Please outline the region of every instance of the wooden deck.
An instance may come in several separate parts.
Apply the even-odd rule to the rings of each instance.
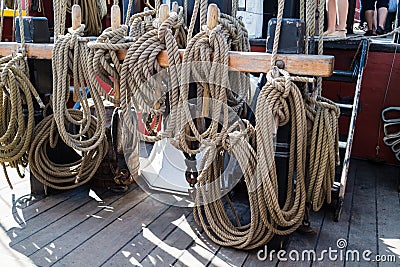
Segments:
[[[291,237],[287,251],[296,250],[314,249],[318,253],[328,248],[337,249],[337,239],[347,240],[347,250],[372,250],[371,258],[378,254],[383,255],[394,255],[397,263],[357,262],[342,260],[330,261],[328,257],[321,261],[282,262],[277,259],[261,261],[257,258],[257,251],[245,252],[218,246],[209,240],[193,220],[191,210],[167,205],[156,201],[134,185],[126,195],[116,195],[106,190],[83,188],[50,196],[44,199],[36,201],[29,196],[29,179],[18,180],[14,178],[14,191],[8,189],[3,178],[0,193],[0,266],[7,266],[155,266],[292,266],[296,265],[305,266],[400,266],[400,197],[397,191],[399,180],[400,168],[386,165],[378,165],[358,160],[352,160],[342,216],[339,223],[333,222],[333,211],[328,207],[318,213],[312,215],[312,225],[316,234],[306,236],[295,233]]]

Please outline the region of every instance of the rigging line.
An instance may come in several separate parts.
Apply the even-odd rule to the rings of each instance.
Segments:
[[[393,70],[397,52],[398,48],[400,44],[396,44],[396,45],[393,58],[392,61],[391,68],[386,88],[381,110],[383,110],[385,106],[387,98],[389,88],[391,80]],[[378,137],[376,149],[376,157],[378,157],[380,146],[381,133],[382,125],[382,121],[380,118],[379,120]]]

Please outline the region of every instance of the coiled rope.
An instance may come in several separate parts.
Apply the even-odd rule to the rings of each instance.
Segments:
[[[177,104],[179,99],[178,86],[178,78],[180,59],[178,51],[178,45],[173,32],[174,26],[179,20],[178,14],[173,14],[163,22],[157,28],[146,33],[141,37],[128,49],[126,57],[121,70],[121,108],[124,115],[126,125],[131,132],[136,132],[135,126],[131,124],[132,115],[131,108],[133,102],[136,111],[142,111],[150,114],[161,115],[165,110],[165,98],[161,94],[167,90],[163,85],[156,82],[153,78],[154,75],[162,70],[157,61],[157,55],[163,50],[167,50],[169,65],[169,71],[172,85],[169,85],[169,101],[171,113],[169,125],[165,131],[157,134],[156,136],[147,136],[138,132],[140,139],[150,142],[154,142],[171,136],[176,124],[177,114]]]
[[[313,126],[310,140],[309,167],[309,182],[307,192],[307,202],[311,204],[314,211],[318,211],[326,201],[329,205],[331,202],[331,190],[333,186],[335,175],[335,167],[339,164],[338,137],[338,119],[340,115],[340,111],[336,104],[326,98],[318,97],[316,101],[312,97],[307,97],[307,102],[306,106],[307,110],[307,118],[313,122]]]
[[[91,69],[88,59],[90,51],[85,41],[80,41],[80,37],[83,36],[85,25],[82,24],[77,30],[68,29],[67,35],[59,35],[54,47],[52,60],[53,66],[53,89],[52,106],[54,114],[47,117],[36,127],[35,137],[29,158],[29,162],[32,172],[37,179],[44,184],[57,189],[70,189],[81,185],[90,180],[107,152],[108,145],[105,133],[106,116],[100,93],[100,86],[93,72],[87,70]],[[54,135],[58,135],[67,145],[80,153],[82,158],[77,162],[60,166],[50,161],[47,155],[47,145],[49,144],[51,148],[55,148],[58,138]],[[74,93],[81,105],[82,111],[68,109],[67,104],[70,94],[70,78],[74,79]],[[93,100],[96,117],[92,116],[86,91],[86,86]]]
[[[196,194],[196,205],[194,212],[196,222],[201,225],[211,240],[222,246],[231,246],[242,249],[251,249],[267,243],[276,234],[284,235],[293,232],[301,224],[305,211],[306,192],[305,185],[306,139],[306,119],[303,99],[300,91],[294,82],[310,82],[310,78],[296,77],[291,77],[286,71],[278,69],[275,65],[276,56],[282,18],[284,1],[279,1],[278,21],[271,63],[272,67],[267,76],[267,83],[262,89],[258,98],[256,110],[256,130],[244,119],[242,127],[239,122],[229,126],[226,118],[227,110],[227,105],[218,105],[226,102],[225,90],[210,91],[213,99],[217,100],[217,104],[211,109],[213,121],[218,121],[222,117],[222,125],[218,131],[213,128],[211,123],[208,143],[198,131],[189,118],[190,114],[187,109],[183,112],[194,136],[201,144],[208,145],[201,162]],[[228,217],[221,199],[222,194],[220,188],[223,170],[225,150],[235,156],[243,172],[248,190],[251,216],[249,224],[243,226],[237,218],[236,227]],[[286,204],[281,208],[278,202],[278,187],[274,156],[274,133],[271,125],[275,125],[276,117],[280,127],[291,120],[292,127],[290,149],[290,162]],[[229,39],[223,37],[221,28],[217,26],[212,32],[204,30],[190,40],[184,56],[190,54],[191,46],[196,47],[197,40],[202,36],[206,36],[210,46],[209,51],[214,51],[214,60],[211,65],[211,74],[217,71],[212,69],[214,62],[227,67],[228,61]],[[217,84],[227,85],[227,73],[222,72],[225,68],[220,67],[219,72],[212,79],[218,78]],[[196,153],[200,150],[188,150],[188,145],[181,139],[180,148],[191,154]],[[186,95],[185,87],[181,87],[181,95]],[[198,57],[204,60],[210,61],[209,57]],[[296,185],[294,181],[294,173],[296,173]],[[188,69],[182,69],[183,74]],[[234,215],[236,213],[231,205]]]
[[[24,27],[23,23],[21,1],[18,1],[19,20],[19,24],[21,36],[21,49],[22,53],[18,53],[4,57],[0,59],[0,119],[0,162],[3,168],[7,182],[12,189],[12,185],[6,170],[7,165],[16,169],[22,179],[24,176],[19,169],[19,166],[27,167],[27,154],[33,134],[34,126],[34,108],[32,96],[35,98],[41,108],[45,107],[36,90],[31,83],[27,74],[29,72],[26,59],[24,32]]]

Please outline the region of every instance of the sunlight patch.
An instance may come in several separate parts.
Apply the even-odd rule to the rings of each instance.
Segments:
[[[94,199],[99,202],[103,202],[103,201],[91,188],[88,195]]]
[[[121,253],[126,257],[128,257],[132,254],[128,251],[121,251]]]
[[[380,239],[387,247],[388,252],[391,251],[389,252],[395,253],[399,258],[400,254],[400,239],[398,238],[380,238]]]

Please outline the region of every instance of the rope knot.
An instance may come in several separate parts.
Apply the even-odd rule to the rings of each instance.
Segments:
[[[179,24],[179,18],[177,14],[176,13],[172,13],[164,22],[160,24],[161,23],[157,22],[158,24],[156,28],[158,28],[158,37],[164,44],[165,42],[165,37],[168,31],[171,35],[172,33],[172,29],[175,28],[176,25]]]

